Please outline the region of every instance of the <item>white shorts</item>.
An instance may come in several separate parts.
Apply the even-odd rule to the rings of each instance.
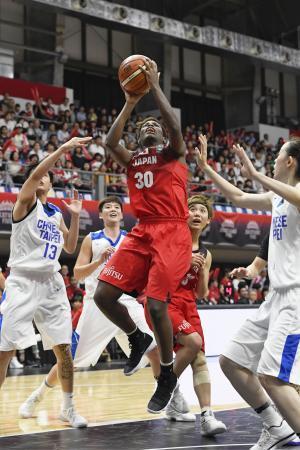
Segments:
[[[6,296],[1,305],[2,321],[2,325],[0,335],[0,350],[4,351],[8,351],[16,349],[23,349],[36,344],[36,339],[34,329],[32,322],[34,320],[42,339],[44,349],[48,350],[59,344],[71,344],[72,334],[72,326],[70,305],[67,297],[65,285],[62,276],[58,273],[48,275],[32,273],[25,274],[20,272],[12,271],[6,282]]]
[[[96,364],[100,356],[110,341],[115,337],[120,346],[126,355],[129,355],[128,337],[100,311],[93,300],[85,298],[83,305],[83,310],[78,322],[76,330],[73,334],[72,351],[75,367],[88,367]],[[133,298],[127,295],[122,295],[119,301],[127,308],[130,316],[140,330],[149,334],[154,338],[153,334],[146,322],[144,314],[144,308]],[[145,360],[145,366],[149,361]]]
[[[247,368],[253,372],[276,377],[285,382],[300,384],[300,288],[290,288],[292,289],[273,290],[268,294],[267,299],[250,319],[247,319],[230,343],[223,355],[240,365]]]

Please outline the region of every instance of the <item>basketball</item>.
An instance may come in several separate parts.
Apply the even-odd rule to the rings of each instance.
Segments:
[[[132,55],[124,60],[121,64],[118,71],[118,75],[121,86],[124,90],[131,94],[142,94],[148,90],[148,84],[145,76],[143,72],[139,66],[144,66],[145,61],[146,57],[142,55]]]

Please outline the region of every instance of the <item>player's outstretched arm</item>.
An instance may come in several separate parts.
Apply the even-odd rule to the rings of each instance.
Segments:
[[[222,177],[216,172],[213,169],[207,162],[207,143],[206,136],[200,134],[199,139],[199,148],[196,148],[197,161],[199,166],[221,191],[224,195],[227,198],[234,204],[240,207],[251,208],[261,210],[272,210],[272,194],[271,192],[260,194],[254,194],[246,193],[234,186]]]
[[[138,102],[145,94],[137,95],[131,95],[124,91],[125,96],[126,100],[125,104],[123,108],[112,125],[108,133],[106,140],[105,145],[108,151],[116,162],[122,166],[127,167],[132,157],[132,152],[128,150],[118,142],[121,140],[127,120],[130,118],[131,114],[135,107]]]
[[[69,204],[63,200],[66,208],[69,212],[71,216],[70,226],[69,230],[66,226],[63,217],[61,220],[60,228],[63,233],[64,239],[64,249],[67,253],[71,254],[75,252],[77,245],[79,233],[79,224],[80,214],[82,207],[82,201],[79,197],[79,194],[77,190],[74,190],[73,195]]]
[[[266,261],[258,256],[256,256],[252,263],[246,267],[239,267],[234,269],[230,272],[230,276],[238,278],[238,279],[243,278],[254,278],[259,275],[261,271],[266,267],[267,261]]]
[[[93,273],[114,251],[114,247],[108,246],[98,259],[92,261],[92,241],[90,235],[87,235],[84,239],[81,246],[79,254],[77,258],[76,263],[74,269],[74,275],[77,280],[83,280]]]
[[[160,111],[164,122],[167,128],[169,136],[170,144],[171,148],[178,158],[182,158],[182,161],[185,162],[185,158],[186,148],[182,135],[180,124],[178,119],[175,113],[168,100],[164,94],[159,84],[159,75],[155,61],[146,58],[145,64],[146,68],[140,67],[144,72],[148,82],[149,87],[152,93]]]
[[[31,173],[30,175],[23,185],[17,199],[13,212],[13,218],[15,221],[22,220],[36,201],[36,191],[42,178],[52,167],[55,163],[63,154],[67,153],[74,148],[78,146],[84,146],[91,139],[90,137],[80,138],[75,137],[65,143],[53,153],[45,158]]]
[[[273,179],[257,171],[256,170],[247,155],[245,151],[241,146],[238,145],[234,147],[235,152],[243,165],[243,173],[247,178],[255,180],[263,185],[265,189],[267,189],[275,193],[284,199],[298,208],[300,208],[300,182],[295,186],[289,185],[278,180]]]

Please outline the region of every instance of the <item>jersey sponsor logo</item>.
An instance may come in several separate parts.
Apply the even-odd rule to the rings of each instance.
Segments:
[[[105,267],[103,270],[103,274],[105,274],[107,276],[120,280],[122,279],[124,275],[121,273],[117,271],[115,271],[115,267],[113,266],[109,267]]]
[[[149,156],[137,157],[134,161],[132,165],[134,167],[144,165],[150,165],[157,164],[157,156],[153,155],[151,156]]]
[[[37,227],[40,233],[40,238],[44,240],[49,242],[60,243],[61,241],[61,235],[57,227],[54,223],[41,219],[39,219],[37,223]]]
[[[286,228],[287,228],[287,215],[280,215],[278,216],[274,216],[272,219],[272,227],[273,225],[272,235],[274,240],[282,240],[283,238],[283,229]]]
[[[181,324],[178,326],[178,330],[179,332],[191,328],[191,324],[185,320],[183,320]]]

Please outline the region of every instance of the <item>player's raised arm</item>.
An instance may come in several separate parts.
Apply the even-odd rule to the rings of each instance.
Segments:
[[[92,256],[92,241],[90,235],[87,235],[84,239],[81,246],[79,254],[77,258],[76,263],[74,269],[74,274],[75,278],[79,280],[83,280],[89,276],[102,264],[107,260],[109,256],[113,254],[115,250],[113,247],[109,246],[105,249],[99,258],[91,262]]]
[[[44,176],[46,176],[49,171],[55,163],[63,154],[67,153],[75,147],[84,146],[91,139],[90,137],[80,138],[75,137],[65,143],[53,153],[45,158],[31,173],[23,185],[17,199],[13,212],[13,220],[18,221],[23,219],[32,207],[36,201],[36,192]]]
[[[164,94],[159,84],[159,75],[155,61],[146,58],[145,64],[146,68],[140,66],[141,70],[145,73],[149,87],[153,95],[161,114],[168,131],[170,143],[171,148],[178,158],[182,158],[182,161],[185,162],[185,158],[186,148],[182,135],[180,124],[178,119],[175,113],[168,100]]]
[[[77,190],[74,190],[73,196],[70,201],[70,203],[68,203],[63,200],[66,208],[69,212],[71,216],[70,226],[69,230],[66,226],[63,217],[61,220],[60,228],[63,233],[64,239],[64,249],[66,252],[71,254],[75,252],[77,245],[79,233],[79,222],[80,214],[82,207],[82,201],[79,197],[79,194]]]
[[[235,152],[239,158],[243,166],[242,169],[244,174],[247,178],[252,179],[260,183],[267,189],[275,193],[284,199],[288,202],[300,209],[300,185],[299,178],[297,184],[293,186],[285,182],[280,181],[279,179],[273,179],[257,171],[248,157],[245,151],[241,146],[238,145],[234,147]],[[290,158],[290,164],[297,164],[295,158],[290,155],[286,154],[285,146],[289,145],[288,141],[282,148],[275,162],[275,172],[274,176],[276,177],[276,166],[277,164],[281,165],[284,158]],[[280,159],[279,164],[277,161]],[[300,144],[299,147],[300,150]]]
[[[135,95],[131,95],[124,91],[125,96],[126,100],[125,104],[123,108],[112,125],[108,133],[105,144],[108,151],[116,162],[122,166],[126,167],[130,161],[132,157],[132,152],[128,150],[123,146],[119,142],[122,137],[125,125],[135,107],[138,102],[145,94]]]
[[[221,191],[231,202],[237,206],[262,210],[272,210],[272,194],[271,192],[260,194],[256,194],[246,193],[234,186],[218,174],[207,162],[207,143],[206,136],[200,134],[199,141],[199,146],[196,150],[197,161],[199,166]]]

